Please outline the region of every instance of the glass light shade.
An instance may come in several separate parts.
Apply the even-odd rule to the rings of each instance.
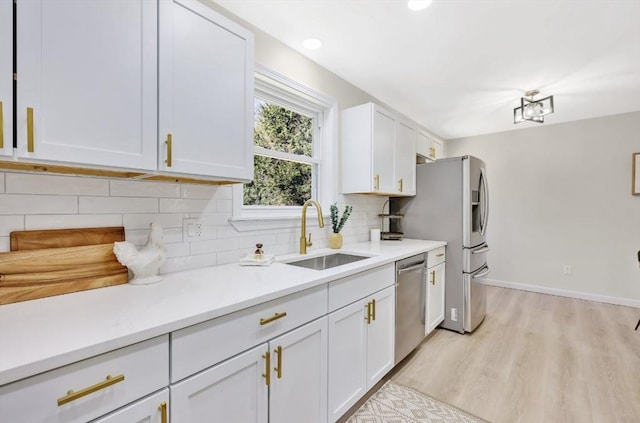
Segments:
[[[426,8],[431,5],[432,1],[433,0],[409,0],[407,4],[407,5],[410,10],[417,11],[422,10]]]

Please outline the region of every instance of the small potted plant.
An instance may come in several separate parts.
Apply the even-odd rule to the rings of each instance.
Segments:
[[[339,233],[348,219],[352,211],[353,207],[347,204],[340,219],[338,219],[339,210],[335,202],[334,204],[330,206],[330,212],[333,232],[330,237],[329,242],[329,246],[334,249],[338,249],[342,247],[343,239],[341,234]]]

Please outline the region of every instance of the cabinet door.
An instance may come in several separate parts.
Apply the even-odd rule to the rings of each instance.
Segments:
[[[237,422],[250,423],[255,422],[266,423],[268,415],[268,389],[264,375],[267,362],[263,356],[268,350],[266,343],[261,345],[187,379],[181,382],[171,386],[171,422]]]
[[[389,371],[393,368],[394,362],[395,328],[395,286],[391,286],[375,294],[367,299],[373,303],[373,317],[371,324],[367,325],[366,370],[366,390],[370,389]]]
[[[328,391],[329,401],[329,421],[334,422],[353,406],[366,392],[366,329],[367,323],[366,319],[367,301],[360,300],[328,315],[329,327],[329,359],[328,363],[329,369]]]
[[[426,313],[427,317],[426,334],[427,334],[434,330],[444,319],[444,313],[445,307],[444,303],[445,285],[445,264],[444,262],[428,269],[427,294],[427,308]]]
[[[89,1],[67,0],[34,0],[17,2],[17,144],[19,157],[50,161],[151,170],[157,167],[157,2],[142,0],[93,0]]]
[[[395,182],[394,171],[395,131],[396,121],[393,115],[374,105],[373,115],[372,166],[372,186],[374,192],[392,193],[397,191]]]
[[[395,150],[395,170],[396,190],[399,195],[415,195],[416,191],[415,184],[416,176],[416,128],[408,124],[402,122],[398,122],[397,128]]]
[[[13,2],[9,1],[0,1],[0,156],[9,156],[12,154],[13,130],[13,120],[12,116],[13,110],[13,70],[12,57],[13,46],[12,42],[13,38]]]
[[[168,422],[169,404],[169,389],[164,390],[142,400],[136,402],[106,416],[93,421],[92,423],[164,423]]]
[[[160,0],[159,87],[159,112],[160,144],[159,167],[162,171],[201,175],[246,181],[253,179],[253,53],[253,34],[199,2],[194,0]],[[171,137],[171,163],[168,162],[169,136]]]
[[[281,336],[269,342],[272,360],[272,371],[269,400],[269,421],[278,423],[327,422],[327,316],[317,320]]]

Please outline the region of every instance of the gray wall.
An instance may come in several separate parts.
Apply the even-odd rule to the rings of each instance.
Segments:
[[[554,290],[583,294],[582,298],[623,299],[617,303],[640,306],[640,271],[636,255],[640,247],[640,196],[631,196],[632,152],[640,152],[640,112],[630,113],[553,125],[549,125],[447,141],[447,156],[470,154],[480,157],[487,163],[490,188],[491,209],[488,230],[488,241],[491,247],[489,259],[492,270],[488,282],[555,293]],[[563,274],[564,264],[572,265],[572,275]]]

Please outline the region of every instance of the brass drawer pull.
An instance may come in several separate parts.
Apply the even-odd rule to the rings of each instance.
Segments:
[[[28,106],[27,111],[27,152],[34,152],[34,109]]]
[[[161,423],[168,423],[168,416],[167,407],[167,403],[168,402],[164,401],[158,406],[158,410],[160,411],[161,415]]]
[[[403,192],[403,179],[402,177],[399,181],[399,191],[402,192]]]
[[[376,300],[374,299],[372,299],[372,320],[375,321],[376,319]]]
[[[435,271],[431,271],[431,284],[434,285],[435,285]]]
[[[437,256],[435,257],[441,257],[445,255],[444,253],[440,253],[435,255]]]
[[[167,156],[165,162],[167,164],[167,168],[172,166],[172,134],[168,134],[166,143],[167,147]]]
[[[368,302],[366,306],[365,307],[367,310],[367,314],[365,318],[365,319],[367,322],[367,324],[370,324],[371,322],[371,302]]]
[[[268,318],[261,318],[260,321],[260,325],[264,325],[272,322],[279,319],[284,317],[288,315],[287,314],[286,312],[278,313],[276,312],[274,315]]]
[[[57,402],[58,406],[61,406],[65,404],[73,401],[80,398],[108,387],[112,385],[116,384],[125,380],[124,374],[122,374],[114,377],[107,375],[105,380],[91,386],[75,392],[73,390],[69,390],[66,395],[58,399]]]
[[[265,378],[265,383],[268,387],[270,384],[270,370],[271,372],[270,365],[270,351],[266,351],[262,356],[265,360],[265,370],[266,372],[261,376]]]
[[[376,191],[380,189],[380,177],[377,173],[374,178],[374,190],[376,190]]]
[[[278,346],[275,351],[277,355],[277,364],[275,368],[273,369],[277,372],[276,373],[278,379],[282,378],[282,346]]]

